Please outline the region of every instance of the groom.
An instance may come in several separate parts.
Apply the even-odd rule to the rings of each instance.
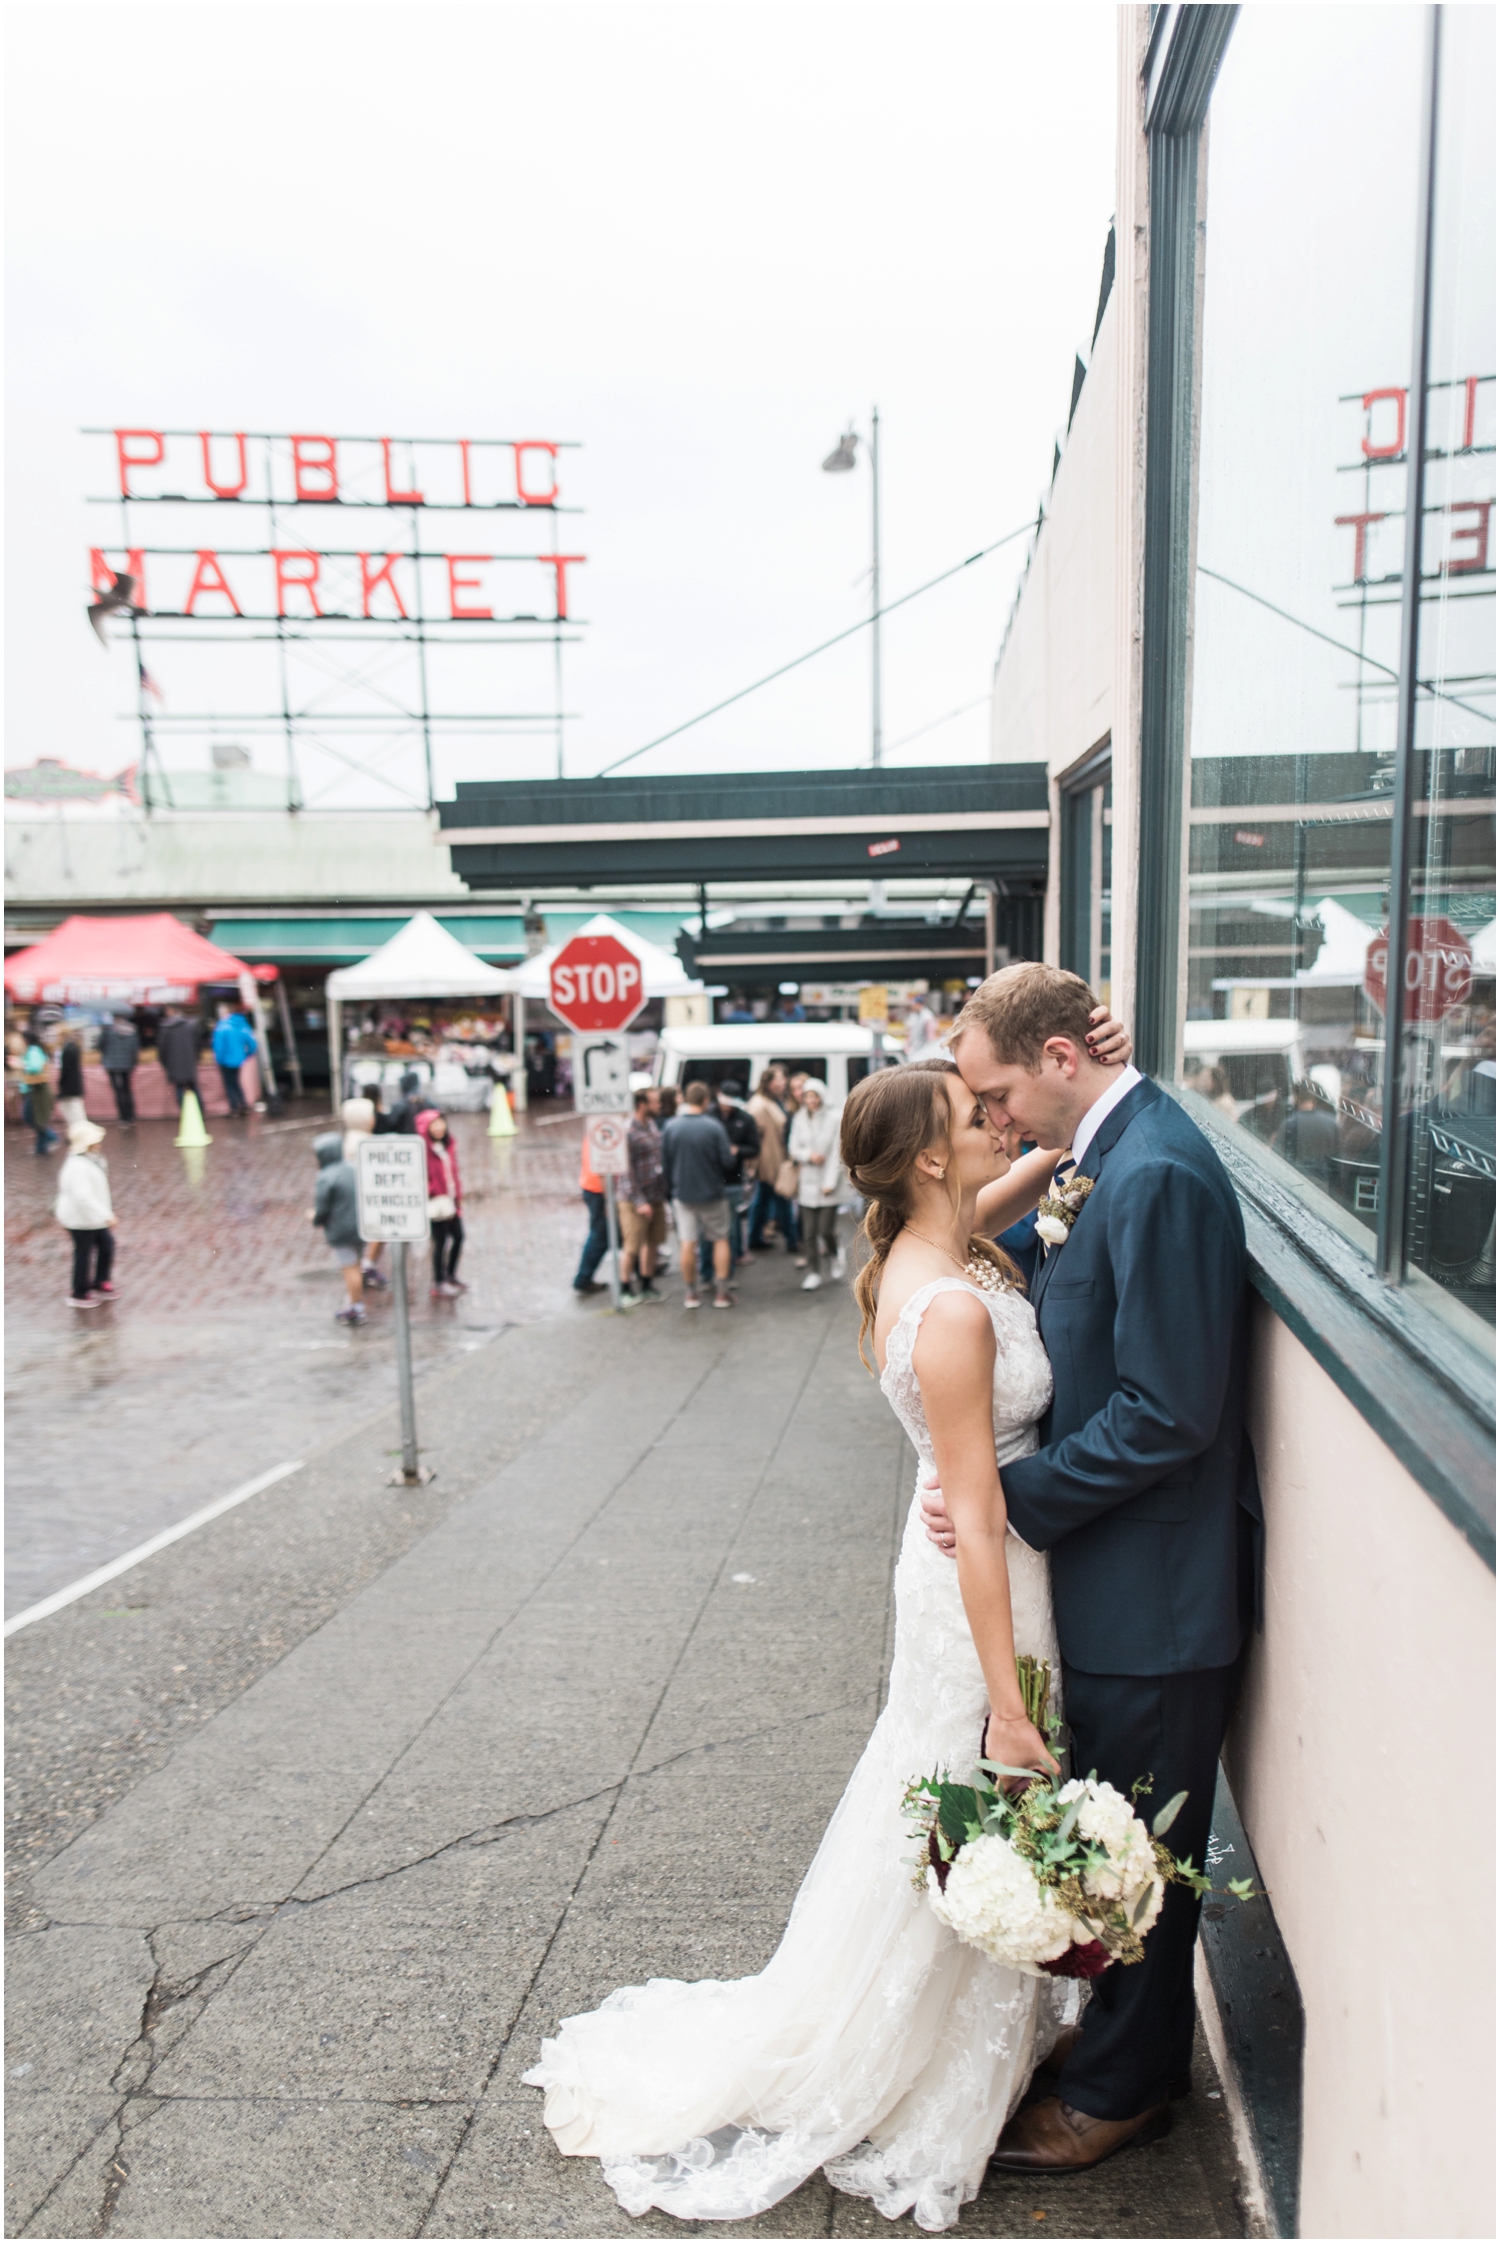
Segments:
[[[1203,1868],[1220,1751],[1252,1614],[1261,1501],[1244,1421],[1246,1330],[1245,1239],[1236,1195],[1214,1151],[1176,1103],[1135,1070],[1096,1064],[1086,1042],[1094,996],[1079,977],[1039,964],[1016,964],[984,980],[959,1015],[951,1046],[959,1069],[997,1128],[1072,1151],[1057,1180],[1092,1179],[1063,1242],[1051,1244],[1031,1291],[1056,1388],[1037,1452],[1003,1469],[1009,1519],[1026,1543],[1049,1552],[1074,1772],[1094,1771],[1124,1793],[1149,1774],[1147,1817],[1181,1789],[1189,1794],[1168,1842]],[[1016,2172],[1075,2172],[1168,2129],[1170,2098],[1187,2090],[1194,2028],[1193,1963],[1200,1903],[1184,1886],[1170,1887],[1140,1964],[1111,1966],[1097,1982],[1053,2095],[1019,2110],[1002,2135],[995,2162]],[[923,1498],[930,1536],[951,1549],[951,1530],[938,1490]]]

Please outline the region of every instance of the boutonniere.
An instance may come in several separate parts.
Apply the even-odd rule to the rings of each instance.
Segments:
[[[1076,1176],[1061,1184],[1055,1183],[1038,1203],[1036,1230],[1045,1254],[1065,1242],[1093,1187],[1093,1178]]]

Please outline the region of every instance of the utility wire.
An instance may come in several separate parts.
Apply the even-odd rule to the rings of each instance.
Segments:
[[[1033,519],[938,575],[765,676],[604,767],[595,776],[606,776],[759,690],[861,630],[951,578],[1002,547],[1033,532],[1037,524]]]
[[[1199,563],[1198,572],[1216,581],[1347,656],[1380,671],[1385,676],[1399,683],[1400,672],[1358,649],[1347,645],[1246,587]],[[1446,701],[1486,723],[1492,721],[1492,712],[1478,709],[1455,695],[1445,692],[1430,682],[1417,679],[1418,689],[1437,699]]]
[[[987,692],[974,700],[955,709],[892,742],[886,743],[886,750],[890,752],[928,734],[960,716],[991,701],[993,693]]]

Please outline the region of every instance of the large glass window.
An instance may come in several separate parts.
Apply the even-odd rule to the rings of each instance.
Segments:
[[[1311,7],[1241,11],[1213,98],[1209,128],[1197,552],[1191,677],[1188,943],[1183,1081],[1243,1128],[1340,1229],[1372,1250],[1380,1213],[1387,948],[1411,402],[1412,304],[1419,215],[1426,8]],[[1492,10],[1443,9],[1436,252],[1423,527],[1412,922],[1402,1095],[1411,1119],[1404,1267],[1473,1332],[1475,1313],[1494,1324],[1494,478]]]

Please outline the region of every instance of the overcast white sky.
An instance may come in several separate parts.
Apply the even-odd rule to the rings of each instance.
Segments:
[[[103,531],[83,492],[109,489],[110,458],[78,437],[80,424],[577,437],[564,494],[588,508],[567,534],[589,558],[575,591],[587,642],[567,657],[568,772],[586,774],[854,620],[867,603],[867,475],[823,476],[818,465],[850,418],[882,410],[885,589],[893,597],[1034,515],[1066,409],[1074,349],[1087,351],[1113,194],[1114,7],[817,4],[350,6],[9,6],[9,765],[49,753],[103,771],[134,759],[128,655],[101,652],[83,622],[87,548]],[[864,636],[642,761],[641,771],[853,765],[868,756],[868,651]],[[890,743],[986,695],[1022,544],[887,624],[885,730]],[[168,706],[235,708],[231,668],[165,651],[151,661]],[[552,747],[541,738],[444,754],[439,777],[550,773]],[[978,706],[892,755],[927,764],[983,757],[988,714]],[[521,656],[494,656],[481,705],[535,705]],[[393,798],[322,763],[312,776],[329,803]],[[270,740],[254,745],[258,769],[280,763]],[[168,759],[205,767],[202,741]]]

